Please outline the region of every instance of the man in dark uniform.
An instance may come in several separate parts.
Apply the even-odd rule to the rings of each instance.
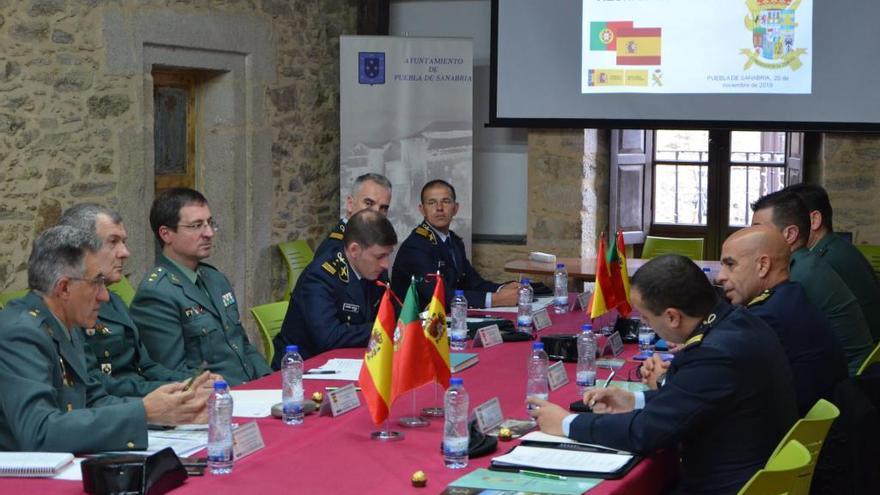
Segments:
[[[446,290],[446,303],[448,307],[455,289],[462,289],[470,307],[484,308],[515,305],[519,283],[514,282],[502,285],[483,279],[467,259],[463,240],[449,228],[459,208],[454,187],[442,179],[428,182],[422,189],[419,209],[424,217],[423,222],[415,228],[401,246],[396,256],[392,273],[392,290],[397,294],[405,294],[413,276],[420,281],[417,285],[421,307],[426,306],[431,299],[435,283],[424,276],[439,270],[443,278]]]
[[[315,251],[315,257],[319,257],[330,251],[340,250],[344,247],[343,237],[348,219],[355,213],[364,209],[369,209],[387,215],[391,203],[392,189],[391,183],[385,176],[375,173],[367,173],[357,177],[352,186],[351,193],[346,200],[346,216],[340,219],[328,235]]]
[[[641,453],[678,446],[681,458],[680,493],[735,494],[757,470],[762,468],[779,441],[797,419],[791,372],[784,353],[774,332],[746,309],[720,301],[700,268],[690,260],[678,255],[665,255],[653,259],[638,270],[632,279],[631,294],[633,305],[659,336],[670,342],[682,344],[669,369],[665,387],[640,393],[632,393],[619,388],[589,389],[584,395],[584,402],[592,407],[594,413],[572,414],[555,404],[533,397],[527,401],[540,407],[531,412],[544,432],[568,436],[575,440]]]
[[[810,230],[807,245],[812,253],[820,257],[832,267],[855,296],[865,318],[875,344],[880,341],[880,285],[870,263],[854,245],[834,232],[832,218],[833,212],[827,192],[820,186],[813,184],[796,184],[786,188],[799,196],[808,207],[810,218]]]
[[[160,387],[140,399],[116,397],[107,394],[103,386],[88,373],[84,354],[82,328],[94,328],[100,305],[108,300],[103,261],[98,253],[102,246],[101,241],[87,232],[68,226],[56,226],[42,233],[34,243],[28,265],[28,283],[31,290],[25,297],[12,301],[0,314],[0,338],[4,344],[0,348],[0,451],[47,451],[86,453],[113,450],[143,449],[147,447],[147,424],[181,424],[207,421],[206,394],[193,389],[186,391],[183,383],[172,383]],[[194,384],[200,391],[209,378],[204,374]]]
[[[367,346],[380,297],[385,289],[375,282],[388,267],[391,254],[397,242],[397,237],[389,220],[382,214],[369,210],[360,210],[349,219],[343,240],[345,248],[328,252],[310,262],[297,282],[280,332],[274,339],[275,355],[272,368],[278,369],[287,345],[297,345],[304,359],[335,348]]]
[[[169,369],[151,359],[141,339],[139,331],[129,316],[128,307],[118,295],[109,292],[109,301],[101,305],[96,326],[85,329],[86,357],[89,373],[103,384],[109,394],[119,396],[143,396],[167,382],[186,380],[190,375],[186,373]],[[100,254],[106,259],[105,279],[108,285],[118,282],[123,278],[124,263],[130,254],[126,246],[127,234],[120,215],[111,209],[92,203],[82,203],[71,207],[62,214],[59,225],[66,225],[95,234],[103,243]]]
[[[205,363],[208,369],[223,376],[232,386],[270,374],[271,370],[263,357],[249,341],[241,322],[236,299],[228,279],[219,271],[202,260],[210,256],[217,227],[204,196],[195,190],[184,188],[175,188],[163,192],[154,200],[150,213],[150,223],[157,240],[162,246],[156,265],[141,282],[130,308],[131,318],[140,330],[144,343],[152,357],[172,370],[191,373]]]

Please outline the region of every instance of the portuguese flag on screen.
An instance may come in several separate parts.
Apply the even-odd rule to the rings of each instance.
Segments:
[[[385,292],[381,300],[377,316],[373,326],[370,338],[358,380],[368,406],[373,423],[378,425],[387,419],[391,403],[391,389],[393,354],[394,354],[392,337],[395,326],[395,313],[392,305],[390,289],[386,288]]]
[[[434,368],[429,348],[432,344],[428,342],[419,317],[418,296],[414,279],[407,292],[398,320],[394,340],[394,351],[392,373],[391,398],[392,403],[400,396],[411,390],[433,381],[434,377]]]
[[[590,51],[615,51],[617,47],[618,31],[621,29],[631,29],[634,24],[630,21],[600,21],[596,22],[590,22]]]

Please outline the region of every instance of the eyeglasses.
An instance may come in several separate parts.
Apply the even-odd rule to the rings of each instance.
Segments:
[[[81,281],[86,283],[97,289],[105,288],[107,286],[105,276],[100,274],[93,279],[77,277],[71,277],[70,280]]]
[[[204,231],[208,226],[215,232],[219,231],[220,227],[218,223],[213,219],[209,219],[207,222],[203,221],[198,221],[191,224],[178,224],[177,227],[186,229],[195,232],[200,232]]]
[[[434,209],[441,205],[445,208],[451,207],[455,201],[450,198],[445,198],[439,201],[432,199],[425,201],[424,205],[433,209]]]

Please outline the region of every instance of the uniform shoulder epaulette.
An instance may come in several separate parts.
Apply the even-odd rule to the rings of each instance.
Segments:
[[[333,264],[332,265],[330,261],[325,261],[321,266],[325,271],[332,275],[335,275],[336,271],[336,269]]]
[[[768,300],[773,294],[773,289],[765,289],[762,293],[750,300],[745,306],[749,307],[762,304]]]
[[[435,235],[433,231],[423,224],[413,229],[416,234],[426,238],[431,241],[432,244],[437,244],[437,240]]]
[[[338,240],[342,240],[344,236],[345,235],[339,232],[333,231],[328,236],[328,238]]]
[[[150,271],[143,281],[145,283],[155,284],[156,283],[168,274],[168,270],[160,266]]]

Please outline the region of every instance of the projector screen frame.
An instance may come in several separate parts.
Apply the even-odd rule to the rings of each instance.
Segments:
[[[587,128],[610,129],[667,129],[700,130],[704,129],[809,132],[843,132],[880,133],[880,123],[860,122],[814,122],[726,120],[628,119],[564,118],[517,118],[499,117],[497,111],[498,91],[498,40],[499,0],[491,0],[490,81],[489,122],[484,125],[488,127],[531,128],[561,128],[568,129]]]

